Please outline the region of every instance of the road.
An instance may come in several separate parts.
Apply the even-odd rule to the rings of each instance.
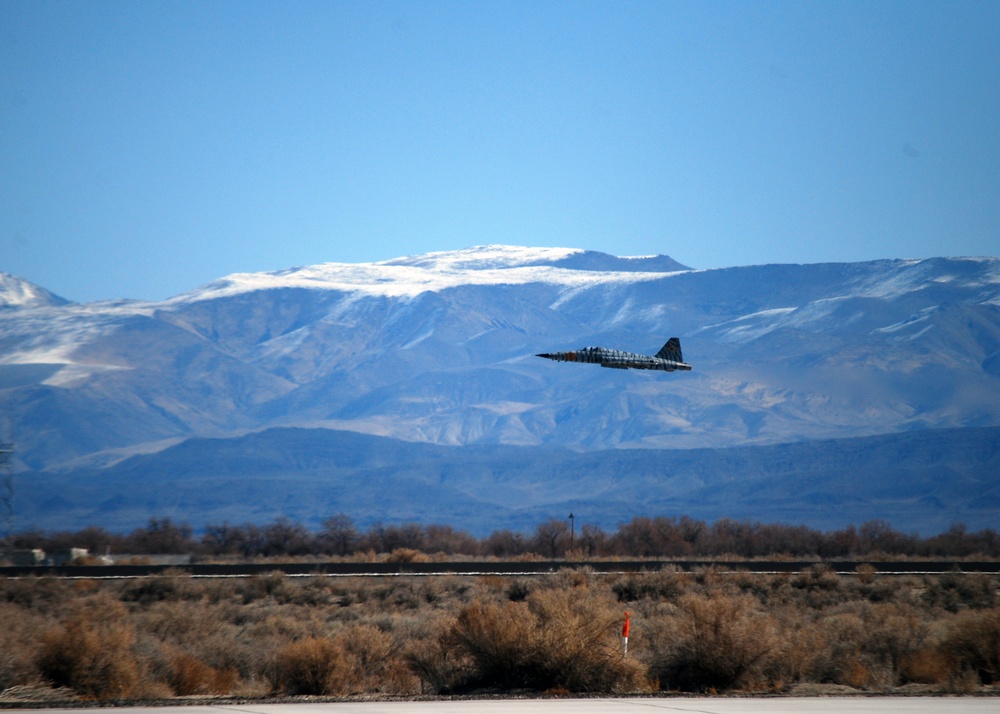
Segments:
[[[501,700],[462,700],[394,702],[293,703],[287,704],[230,704],[127,708],[127,714],[649,714],[676,712],[701,714],[994,714],[1000,710],[1000,698],[996,697],[836,697],[698,698],[694,697]],[[108,714],[106,708],[42,709],[6,710],[36,714]]]
[[[218,564],[198,563],[180,566],[152,565],[106,565],[12,566],[0,567],[0,576],[19,577],[28,575],[91,578],[141,577],[179,570],[200,577],[242,577],[279,571],[292,576],[326,575],[331,576],[466,575],[506,575],[511,576],[544,575],[558,572],[563,569],[587,569],[596,573],[609,573],[655,571],[671,568],[687,571],[713,567],[728,571],[743,571],[757,573],[795,573],[821,564],[841,574],[854,574],[859,566],[869,566],[878,574],[902,574],[941,573],[954,571],[988,573],[1000,573],[1000,561],[692,561],[551,561],[455,561],[391,563],[387,562],[265,563]]]

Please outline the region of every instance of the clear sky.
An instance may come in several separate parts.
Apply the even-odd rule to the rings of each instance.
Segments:
[[[1000,254],[1000,2],[844,1],[826,2],[428,1],[414,2],[134,2],[2,0],[0,4],[0,271],[15,273],[69,299],[165,298],[232,272],[273,270],[327,261],[363,262],[489,243],[577,247],[624,255],[667,254],[692,267]]]

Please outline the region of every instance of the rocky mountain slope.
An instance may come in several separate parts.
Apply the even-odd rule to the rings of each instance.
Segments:
[[[688,269],[667,257],[625,258],[568,249],[486,246],[367,264],[326,264],[267,273],[233,275],[163,302],[125,301],[72,305],[11,275],[0,278],[0,410],[13,426],[20,472],[93,478],[133,455],[158,453],[191,437],[236,439],[263,429],[302,427],[350,431],[427,444],[541,446],[581,451],[616,449],[715,449],[1000,424],[1000,258],[947,258],[842,264],[753,266],[704,271]],[[594,344],[652,354],[673,334],[680,337],[692,373],[646,373],[549,362],[532,355]]]

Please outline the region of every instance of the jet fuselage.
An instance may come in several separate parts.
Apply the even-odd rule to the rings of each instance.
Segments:
[[[671,338],[655,356],[651,356],[600,347],[586,347],[574,351],[547,353],[542,353],[537,356],[557,361],[590,363],[598,364],[603,367],[621,369],[636,369],[670,371],[690,371],[692,366],[683,362],[679,339]]]

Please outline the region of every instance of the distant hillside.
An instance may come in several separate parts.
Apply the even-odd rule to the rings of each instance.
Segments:
[[[18,483],[19,518],[41,527],[59,529],[98,525],[122,531],[144,525],[150,513],[199,526],[214,523],[266,522],[283,515],[314,527],[330,515],[345,511],[363,526],[379,521],[450,524],[482,535],[499,528],[527,529],[573,512],[580,521],[611,529],[637,515],[686,515],[711,521],[720,518],[807,525],[826,530],[883,518],[902,531],[931,535],[962,521],[974,530],[995,528],[1000,507],[1000,427],[943,430],[770,446],[688,450],[617,450],[580,453],[557,447],[474,446],[452,447],[410,443],[379,437],[320,429],[274,429],[233,439],[192,439],[154,454],[133,457],[106,469],[56,474],[23,474]]]

